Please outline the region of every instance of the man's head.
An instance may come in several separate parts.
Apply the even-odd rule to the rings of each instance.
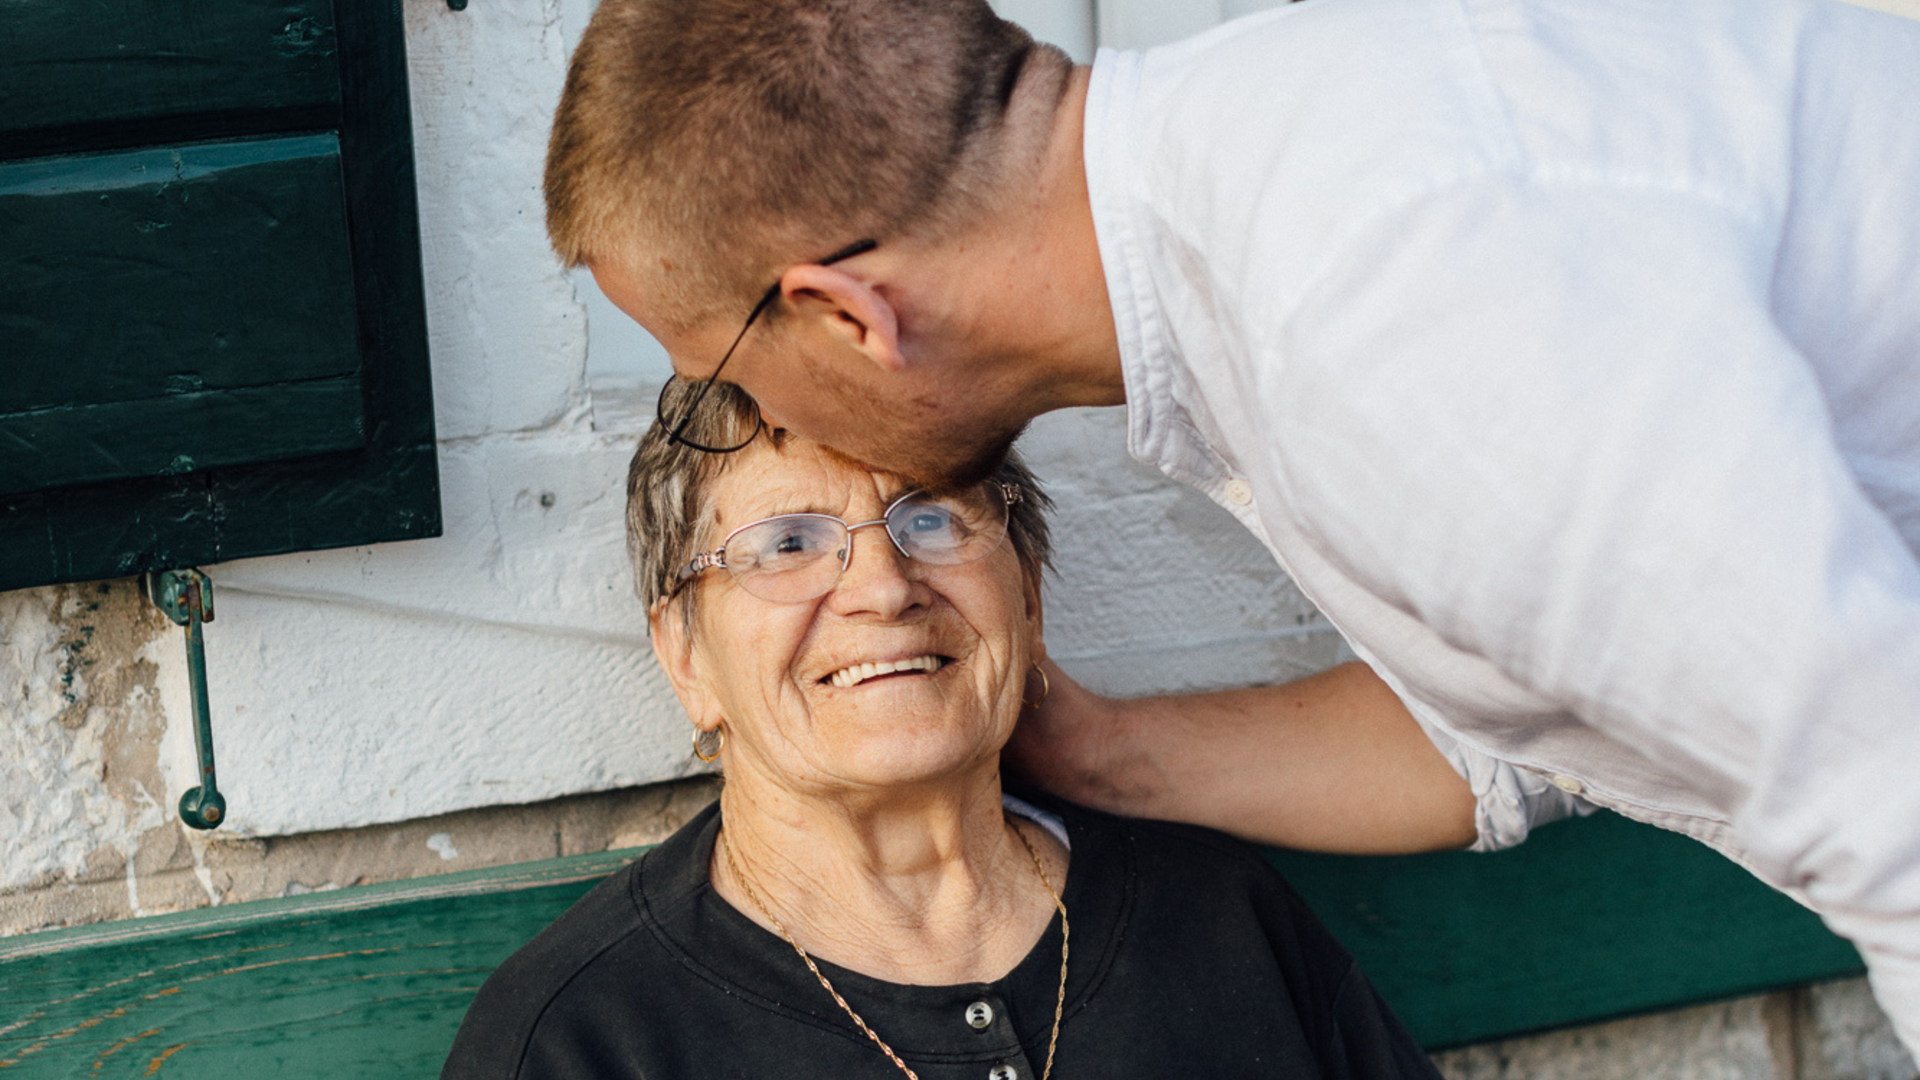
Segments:
[[[759,399],[770,420],[867,462],[936,482],[989,471],[1036,408],[1020,400],[1006,360],[1023,346],[993,321],[1016,325],[1019,305],[1039,302],[1007,272],[1015,221],[1030,209],[1055,137],[1055,114],[1072,78],[1070,61],[973,0],[603,0],[575,55],[554,127],[546,176],[549,230],[564,261],[591,267],[605,292],[665,344],[683,378],[710,375],[760,295],[777,281],[780,293],[748,335],[724,374]],[[833,266],[817,265],[828,254],[869,237],[879,248]]]
[[[557,249],[568,265],[619,265],[647,290],[651,318],[676,331],[722,315],[737,321],[786,265],[818,258],[857,239],[950,230],[985,200],[997,177],[1008,98],[1036,45],[1021,28],[997,18],[984,0],[605,0],[597,10],[572,62],[553,130],[546,173],[547,220]]]

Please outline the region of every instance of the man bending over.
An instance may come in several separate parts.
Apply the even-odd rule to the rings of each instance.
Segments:
[[[1811,905],[1864,950],[1881,1000],[1909,1047],[1920,1047],[1920,130],[1920,24],[1813,0],[1317,0],[1238,21],[1182,44],[1075,66],[972,0],[604,0],[574,60],[553,135],[546,191],[555,246],[666,346],[682,379],[737,382],[759,401],[765,421],[936,486],[985,477],[1031,417],[1066,406],[1127,404],[1130,453],[1210,495],[1260,538],[1372,670],[1344,669],[1308,687],[1118,705],[1070,687],[1025,744],[1026,767],[1078,798],[1289,841],[1286,810],[1302,785],[1292,748],[1364,730],[1421,775],[1442,813],[1413,821],[1397,844],[1502,846],[1589,801],[1702,839]],[[1366,754],[1321,766],[1365,779]]]

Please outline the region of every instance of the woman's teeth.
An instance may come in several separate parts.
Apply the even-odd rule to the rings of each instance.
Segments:
[[[876,677],[906,671],[935,672],[944,664],[938,656],[925,655],[918,657],[886,662],[857,664],[831,673],[828,681],[837,688],[847,688]]]

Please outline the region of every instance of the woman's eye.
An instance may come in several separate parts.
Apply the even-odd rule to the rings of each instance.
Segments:
[[[744,532],[734,539],[734,546],[740,549],[737,561],[730,555],[729,564],[744,570],[767,572],[796,568],[817,559],[828,546],[830,538],[811,522],[803,520],[797,523],[771,522],[761,527]]]
[[[907,530],[918,533],[933,532],[942,530],[948,527],[951,521],[950,517],[944,513],[932,512],[920,512],[911,517]]]
[[[762,564],[770,566],[799,559],[815,553],[819,546],[811,535],[803,531],[789,531],[771,537],[767,543],[761,545],[759,559]]]
[[[934,506],[917,506],[912,508],[900,525],[899,530],[906,535],[923,536],[951,531],[956,528],[957,522],[952,512],[944,507]]]

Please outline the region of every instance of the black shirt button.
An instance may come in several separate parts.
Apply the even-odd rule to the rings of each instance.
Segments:
[[[984,1031],[992,1024],[994,1017],[994,1011],[991,1005],[985,1001],[977,1001],[966,1007],[965,1016],[967,1024],[976,1030]]]
[[[1016,1069],[1007,1063],[1000,1063],[991,1068],[988,1075],[989,1080],[1018,1080],[1018,1074]]]

